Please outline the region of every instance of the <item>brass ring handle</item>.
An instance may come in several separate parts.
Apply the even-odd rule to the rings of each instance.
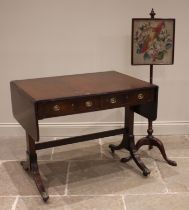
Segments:
[[[139,95],[138,93],[138,99],[141,100],[144,98],[144,94],[140,93]]]
[[[111,97],[113,98],[110,98],[110,102],[111,104],[115,104],[117,101],[115,97]]]
[[[91,101],[86,101],[85,103],[86,107],[92,107],[93,106],[93,102]]]
[[[61,109],[60,105],[54,105],[53,107],[53,111],[57,111],[56,112],[61,110]]]

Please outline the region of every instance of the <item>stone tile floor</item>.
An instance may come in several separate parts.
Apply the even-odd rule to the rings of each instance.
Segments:
[[[48,202],[44,203],[41,199],[34,183],[30,176],[21,168],[19,161],[25,159],[25,141],[24,137],[0,137],[0,210],[79,210],[161,210],[189,210],[189,136],[174,136],[158,136],[164,144],[168,156],[172,159],[177,161],[178,165],[177,167],[170,166],[164,162],[158,149],[154,148],[149,151],[147,147],[142,147],[139,152],[144,162],[151,171],[150,176],[144,177],[136,165],[131,161],[127,163],[121,163],[119,159],[128,155],[128,151],[116,151],[114,157],[110,152],[108,146],[111,142],[117,144],[121,141],[121,136],[112,137],[54,148],[38,151],[39,167],[45,185],[50,197]],[[43,141],[50,138],[42,138]]]

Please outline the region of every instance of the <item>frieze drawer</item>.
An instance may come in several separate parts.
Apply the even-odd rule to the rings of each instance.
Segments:
[[[47,101],[39,102],[38,107],[38,118],[40,119],[53,117],[62,116],[66,115],[92,111],[99,110],[100,106],[100,100],[96,99],[98,98],[94,98],[88,97],[90,98],[83,98],[78,100],[76,99],[70,99],[51,101]]]
[[[121,107],[125,105],[125,94],[108,94],[110,95],[106,95],[101,98],[101,104],[103,109],[112,108]]]
[[[143,91],[138,91],[126,93],[110,94],[102,96],[98,96],[79,98],[59,100],[51,101],[45,101],[39,102],[38,107],[38,118],[40,119],[66,115],[86,112],[95,111],[102,109],[108,109],[126,106],[128,103],[132,105],[137,105],[152,101],[154,98],[154,91],[152,90],[141,90]]]
[[[133,105],[137,105],[150,102],[154,100],[155,96],[155,88],[154,90],[150,89],[152,90],[144,90],[132,92],[127,95],[127,99],[125,100],[129,100],[129,103]]]
[[[115,108],[125,106],[129,103],[130,104],[134,106],[137,105],[145,103],[150,102],[153,100],[154,100],[155,93],[155,89],[153,90],[145,90],[132,92],[117,94],[112,94],[103,96],[101,100],[101,104],[103,109],[110,108]]]

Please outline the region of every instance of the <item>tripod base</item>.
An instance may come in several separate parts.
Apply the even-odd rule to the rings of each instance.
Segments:
[[[138,141],[136,144],[136,150],[139,150],[141,146],[142,147],[144,145],[149,145],[149,149],[152,149],[153,146],[159,147],[158,148],[160,151],[164,159],[168,164],[173,166],[177,166],[177,163],[174,161],[169,159],[166,154],[163,143],[157,138],[156,138],[152,135],[147,135],[146,137],[142,138],[139,140]]]

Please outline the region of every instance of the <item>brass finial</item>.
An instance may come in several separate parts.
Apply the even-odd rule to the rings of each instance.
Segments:
[[[154,17],[156,14],[153,9],[153,7],[150,13],[151,19],[154,19]]]

